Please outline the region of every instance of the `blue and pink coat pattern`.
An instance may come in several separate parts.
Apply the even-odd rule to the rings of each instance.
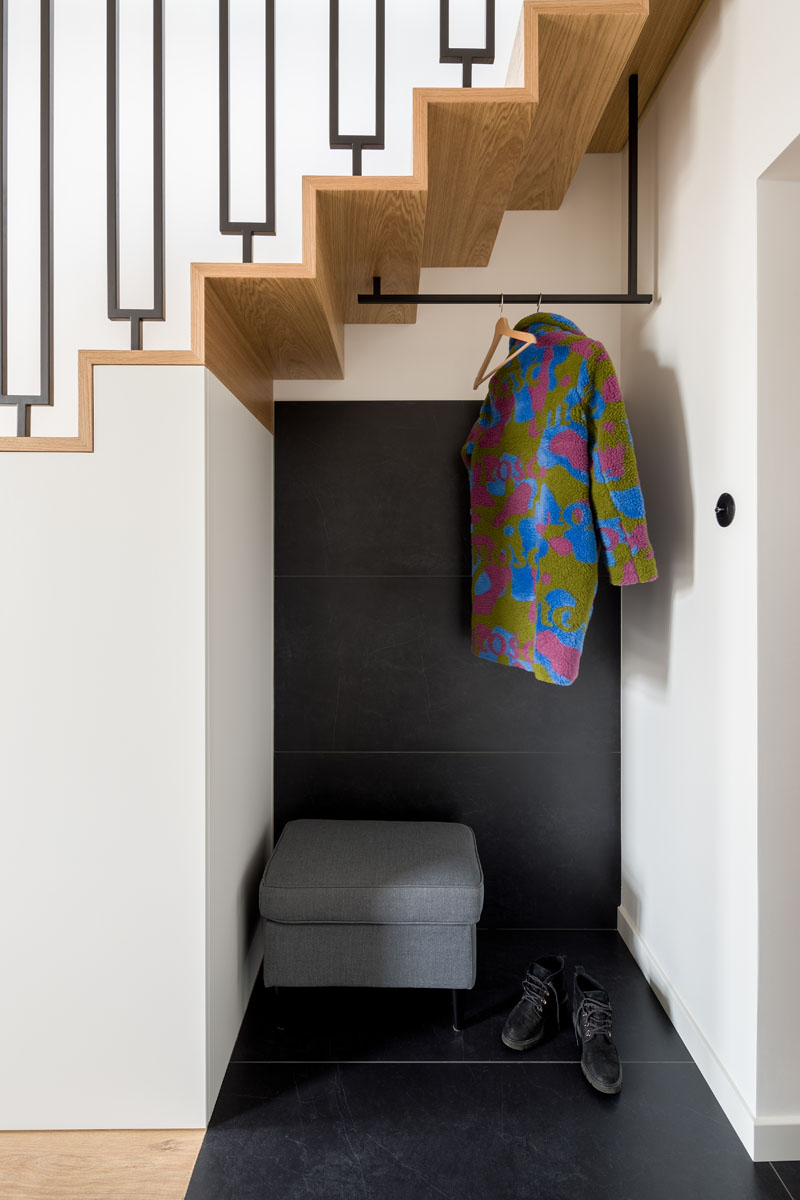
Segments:
[[[478,418],[461,452],[470,480],[473,567],[472,602],[473,652],[481,658],[526,670],[542,681],[567,686],[577,678],[584,640],[597,588],[599,558],[603,559],[613,584],[626,585],[656,579],[657,569],[649,537],[629,424],[614,367],[602,344],[586,337],[572,322],[556,314],[539,313],[520,321],[515,328],[532,330],[538,340],[494,374]],[[511,339],[510,353],[520,345]]]

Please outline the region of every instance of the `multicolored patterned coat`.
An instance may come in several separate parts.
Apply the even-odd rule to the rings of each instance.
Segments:
[[[538,341],[494,374],[479,416],[461,453],[470,475],[473,565],[473,652],[482,658],[530,671],[540,680],[565,686],[575,681],[597,586],[599,548],[613,584],[624,585],[656,579],[657,569],[648,535],[630,430],[616,374],[604,346],[586,337],[572,322],[556,314],[541,313],[525,318],[515,328],[532,330]],[[510,353],[520,345],[511,339]]]

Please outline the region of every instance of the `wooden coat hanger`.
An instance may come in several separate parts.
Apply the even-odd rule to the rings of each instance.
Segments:
[[[503,315],[503,299],[501,295],[500,311],[501,315],[496,324],[492,342],[488,351],[480,367],[473,385],[473,390],[477,389],[481,384],[503,366],[510,362],[525,350],[531,344],[535,345],[537,341],[536,337],[529,332],[512,329]],[[513,338],[524,343],[512,353],[498,366],[487,371],[488,365],[503,337]]]

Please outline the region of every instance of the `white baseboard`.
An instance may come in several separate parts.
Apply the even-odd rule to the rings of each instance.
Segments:
[[[742,1095],[653,954],[624,907],[618,907],[618,931],[652,988],[740,1139],[754,1161],[780,1161],[800,1159],[800,1117],[778,1118],[756,1118]]]
[[[757,1118],[755,1125],[755,1138],[754,1161],[771,1161],[775,1162],[800,1160],[800,1116],[792,1116],[784,1118]]]

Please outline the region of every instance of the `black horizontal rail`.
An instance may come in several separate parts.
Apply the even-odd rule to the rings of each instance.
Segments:
[[[358,304],[489,304],[494,305],[513,304],[650,304],[653,299],[653,294],[624,293],[614,294],[559,294],[539,293],[527,294],[497,293],[443,293],[439,294],[425,293],[387,294],[380,291],[380,276],[373,279],[373,293],[358,294]]]

